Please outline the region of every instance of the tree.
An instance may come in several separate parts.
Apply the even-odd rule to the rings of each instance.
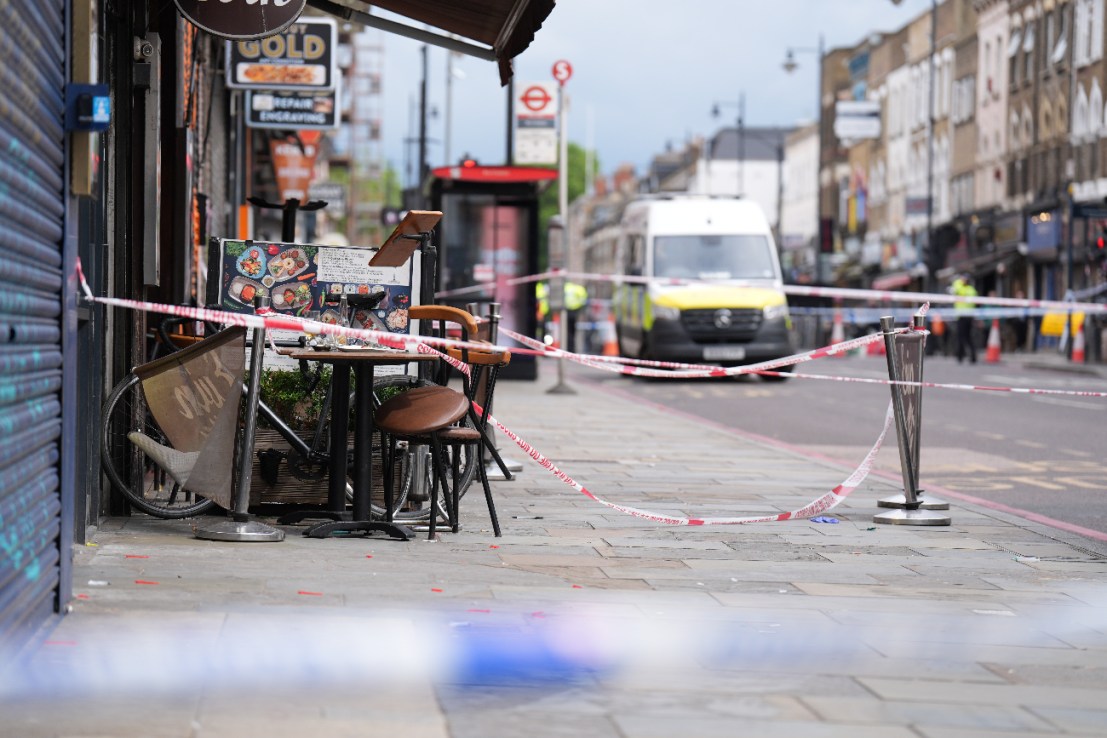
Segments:
[[[555,179],[539,197],[539,272],[548,268],[548,248],[547,239],[549,219],[558,212],[558,192],[559,184]],[[587,156],[586,149],[570,141],[568,145],[568,201],[571,203],[585,192],[587,184],[585,167]],[[599,161],[594,150],[592,156],[593,171],[599,171]]]

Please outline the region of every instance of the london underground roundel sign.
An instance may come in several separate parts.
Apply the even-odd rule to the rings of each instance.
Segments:
[[[262,38],[281,32],[298,19],[305,7],[307,0],[175,0],[177,8],[187,20],[201,29],[215,35],[235,40],[245,40]]]

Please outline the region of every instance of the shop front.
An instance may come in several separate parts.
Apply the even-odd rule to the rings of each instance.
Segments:
[[[11,0],[2,4],[4,81],[0,86],[0,217],[2,276],[0,363],[8,390],[0,395],[0,410],[7,432],[0,440],[0,497],[4,550],[0,565],[0,648],[17,647],[64,610],[71,597],[71,547],[109,515],[129,513],[122,501],[108,494],[100,469],[99,411],[106,390],[146,357],[148,320],[145,314],[78,303],[77,256],[93,293],[174,305],[202,301],[207,237],[239,234],[250,190],[244,92],[227,88],[225,39],[264,38],[290,27],[296,18],[279,19],[257,3],[151,2],[106,3],[95,0]],[[525,49],[553,7],[553,0],[499,0],[443,11],[440,2],[393,0],[387,8],[415,23],[433,23],[443,34],[395,22],[388,29],[496,62],[504,83],[511,77],[511,59]],[[195,13],[261,14],[267,26],[216,36],[211,16],[182,16],[183,5]],[[309,5],[354,22],[370,17],[346,5],[314,0]],[[526,209],[521,228],[533,243],[534,220]],[[245,62],[232,73],[262,73]]]

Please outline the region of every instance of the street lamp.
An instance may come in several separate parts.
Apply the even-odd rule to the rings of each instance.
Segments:
[[[816,135],[815,188],[814,192],[816,223],[815,233],[816,247],[815,255],[816,275],[816,282],[823,282],[823,272],[822,245],[820,241],[822,231],[821,182],[823,126],[822,104],[823,96],[823,58],[825,54],[823,35],[819,34],[817,47],[789,47],[786,51],[786,56],[782,66],[787,73],[793,73],[799,66],[795,59],[796,52],[817,54],[817,94],[815,111]]]
[[[744,93],[739,93],[739,98],[737,103],[729,101],[720,102],[716,101],[712,108],[712,117],[717,118],[721,117],[721,105],[737,105],[738,112],[736,122],[737,148],[736,158],[737,176],[737,197],[744,196]]]

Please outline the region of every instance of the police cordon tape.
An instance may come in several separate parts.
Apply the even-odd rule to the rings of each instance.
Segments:
[[[842,354],[878,341],[883,342],[884,334],[877,333],[859,337],[794,355],[743,366],[730,367],[677,364],[666,362],[636,361],[637,367],[620,364],[621,358],[578,354],[550,347],[541,342],[500,326],[500,332],[516,341],[545,355],[557,358],[564,357],[578,363],[607,371],[635,376],[659,378],[714,378],[763,373],[782,367],[791,366],[821,358]],[[896,333],[911,332],[914,328],[899,328]],[[649,367],[671,367],[670,371]],[[926,305],[919,311],[925,315]]]
[[[545,470],[593,501],[625,514],[663,524],[693,526],[750,524],[812,517],[836,507],[867,478],[893,420],[892,405],[888,405],[883,427],[876,441],[859,466],[841,483],[825,494],[792,511],[759,516],[694,518],[668,515],[611,502],[593,493],[559,468],[548,458],[493,416],[488,420]],[[357,329],[271,313],[250,315],[194,307],[170,305],[125,299],[94,296],[88,286],[78,260],[77,270],[82,290],[89,301],[142,311],[255,328],[276,328],[303,332],[328,333],[375,341],[392,347],[407,347],[414,344],[416,351],[439,353],[431,345],[475,348],[488,351],[488,344],[426,337],[418,337],[364,329]],[[727,368],[714,367],[706,371],[658,372],[639,375],[684,378],[691,376],[729,376],[733,373],[769,372],[767,366],[780,367],[804,362],[859,347],[883,338],[883,334],[873,334],[812,351],[748,367]],[[543,343],[520,335],[501,326],[500,331],[516,340],[523,339],[529,344],[539,346],[543,355],[577,357],[582,363],[607,370],[613,357],[583,357],[558,350],[549,350]],[[908,385],[1048,394],[1069,394],[1104,397],[1107,393],[1084,393],[1049,390],[1033,390],[924,383],[899,382]],[[826,377],[815,375],[790,375],[827,379],[860,381],[885,384],[890,381]],[[928,306],[924,305],[918,312],[925,315]],[[447,356],[447,360],[456,365],[458,361]],[[649,362],[660,366],[665,362]]]
[[[250,314],[237,313],[207,308],[164,304],[121,298],[94,296],[85,279],[79,258],[76,263],[76,270],[84,297],[91,302],[140,311],[189,318],[195,320],[251,328],[276,329],[315,334],[341,335],[350,338],[376,342],[389,348],[401,349],[422,343],[428,343],[438,346],[488,350],[487,343],[401,334],[378,330],[354,328],[278,313],[269,309]]]
[[[511,278],[503,281],[505,285],[511,286],[547,280],[553,278],[569,279],[574,281],[622,284],[648,284],[670,286],[725,283],[736,286],[764,286],[764,280],[715,280],[642,277],[580,272],[555,269],[541,273]],[[819,287],[786,284],[781,288],[785,294],[801,296],[917,303],[926,302],[934,304],[952,304],[964,299],[951,294],[871,290],[851,288]],[[1078,311],[1098,313],[1107,312],[1107,304],[1100,303],[999,297],[977,296],[971,299],[977,305],[984,305],[1025,308],[1045,308],[1057,311]],[[454,297],[496,288],[497,282],[489,282],[452,290],[437,292],[436,297]]]
[[[876,441],[859,466],[841,483],[825,494],[792,511],[767,515],[738,517],[711,517],[697,518],[668,515],[611,502],[595,494],[560,469],[548,458],[490,414],[487,419],[544,469],[588,498],[611,509],[636,517],[663,524],[683,526],[732,525],[768,522],[775,522],[812,517],[836,507],[867,478],[894,418],[893,407],[889,402],[883,427]],[[456,358],[444,354],[425,344],[417,347],[418,352],[437,355],[468,375],[468,366]],[[483,414],[484,410],[477,402],[472,403],[478,414]]]
[[[893,420],[892,405],[889,404],[883,427],[875,443],[860,465],[841,483],[825,494],[792,511],[761,516],[700,518],[674,516],[653,512],[611,502],[596,495],[556,466],[551,460],[490,414],[488,420],[544,469],[588,498],[611,509],[639,518],[670,525],[704,526],[709,525],[733,525],[781,521],[811,517],[836,507],[867,478]],[[255,328],[273,328],[334,334],[376,340],[387,345],[415,345],[417,351],[436,353],[457,366],[460,362],[434,349],[431,345],[475,348],[488,351],[488,344],[392,334],[379,331],[351,328],[270,313],[250,315],[185,306],[168,305],[121,298],[99,297],[92,294],[78,259],[76,267],[80,285],[86,299],[93,302],[141,311]],[[484,410],[474,403],[479,413]]]
[[[680,379],[707,378],[753,374],[839,382],[918,387],[964,391],[979,391],[1095,398],[1107,398],[1107,392],[1083,390],[1059,390],[951,383],[940,383],[839,376],[773,371],[768,366],[777,367],[790,365],[836,354],[828,349],[844,347],[848,351],[884,338],[882,333],[873,334],[808,352],[754,365],[727,368],[715,366],[644,360],[619,357],[576,354],[549,346],[500,326],[499,332],[531,348],[526,352],[533,355],[567,359],[596,369],[633,376]],[[634,369],[635,366],[662,368],[667,367],[675,371],[655,371],[648,369]],[[902,332],[912,329],[897,329]]]
[[[834,316],[840,314],[845,323],[878,323],[880,317],[891,315],[901,322],[905,317],[909,318],[911,310],[902,308],[860,307],[819,307],[789,306],[789,314],[794,315]],[[963,309],[955,312],[946,310],[933,310],[930,315],[950,322],[957,317],[972,317],[984,320],[995,319],[1034,317],[1058,313],[1058,311],[1046,308],[1021,308],[982,307],[970,309]],[[578,322],[578,327],[584,324]]]

